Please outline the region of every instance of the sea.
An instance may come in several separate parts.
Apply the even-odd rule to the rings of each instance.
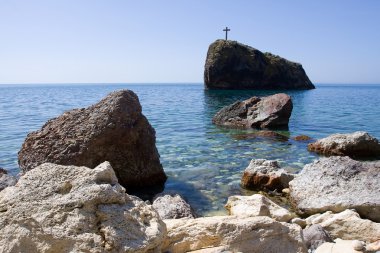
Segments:
[[[307,151],[307,142],[292,140],[297,135],[307,135],[314,139],[322,138],[335,133],[347,133],[355,131],[366,131],[375,137],[380,139],[380,85],[339,85],[317,84],[316,89],[303,91],[259,90],[205,90],[203,84],[182,84],[86,84],[0,85],[0,167],[5,168],[15,175],[19,173],[17,154],[27,134],[32,131],[40,129],[47,120],[56,117],[69,109],[86,107],[97,102],[109,93],[116,90],[131,89],[138,95],[144,114],[156,131],[157,146],[163,167],[168,177],[165,187],[164,193],[179,193],[186,199],[199,215],[207,216],[225,213],[224,205],[230,195],[248,195],[253,193],[240,188],[241,175],[252,159],[275,159],[284,167],[295,173],[299,172],[305,165],[319,158],[316,154]],[[236,130],[219,127],[212,124],[212,117],[221,108],[238,100],[243,100],[253,96],[264,96],[284,92],[292,97],[294,107],[289,124],[289,129],[277,132],[289,137],[288,141],[262,137],[254,137],[257,130]]]

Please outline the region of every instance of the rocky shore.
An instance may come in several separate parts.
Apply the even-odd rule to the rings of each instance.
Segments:
[[[9,176],[5,170],[0,171],[0,252],[196,252],[200,253],[221,252],[317,252],[380,252],[380,163],[376,161],[353,160],[368,153],[372,157],[378,157],[378,140],[366,133],[340,134],[310,143],[308,149],[330,156],[321,158],[307,165],[297,174],[290,173],[275,160],[252,159],[247,168],[241,172],[241,187],[264,193],[247,196],[235,195],[228,198],[225,206],[228,216],[199,217],[185,200],[178,194],[165,195],[157,194],[150,203],[130,194],[130,189],[147,189],[163,185],[166,179],[155,144],[155,133],[142,111],[137,95],[131,91],[125,90],[112,93],[98,103],[85,109],[75,109],[47,122],[41,129],[28,135],[19,153],[19,163],[23,172],[19,179]],[[291,98],[285,94],[277,94],[270,97],[261,98],[255,97],[222,109],[215,118],[215,122],[228,122],[232,125],[265,128],[269,126],[287,125],[291,114]],[[291,208],[285,208],[266,197],[265,192],[280,195],[289,200]],[[283,141],[275,132],[266,131],[254,136],[274,137]],[[300,136],[299,141],[312,141],[306,136]]]

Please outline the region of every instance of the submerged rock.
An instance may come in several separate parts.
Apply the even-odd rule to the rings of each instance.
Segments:
[[[47,163],[41,165],[23,175],[15,186],[9,187],[0,192],[0,244],[3,252],[141,252],[148,252],[159,251],[166,232],[166,227],[152,207],[135,197],[127,195],[124,188],[118,183],[115,173],[107,161],[93,169],[73,166],[64,166]]]
[[[308,141],[312,140],[312,138],[306,135],[299,135],[292,138],[292,139],[296,141]]]
[[[276,128],[283,128],[288,126],[289,120],[293,107],[291,98],[286,94],[281,93],[265,97],[252,97],[244,101],[238,101],[230,105],[223,108],[213,117],[212,122],[217,125],[229,127],[233,127],[246,129],[255,128],[259,129]]]
[[[310,215],[327,211],[340,212],[346,209],[354,209],[363,217],[378,222],[380,221],[380,162],[361,162],[353,160],[348,157],[330,157],[321,159],[305,166],[301,172],[289,183],[291,201],[300,214]]]
[[[143,114],[137,95],[129,90],[119,90],[110,94],[96,104],[84,109],[75,109],[67,112],[56,118],[49,120],[40,130],[29,133],[18,154],[20,167],[24,173],[43,163],[48,162],[64,165],[84,166],[92,168],[105,161],[109,161],[113,167],[120,183],[129,190],[164,184],[166,177],[159,159],[159,155],[155,145],[155,131]]]
[[[162,195],[155,198],[152,205],[154,209],[158,212],[159,216],[163,219],[177,219],[186,217],[189,218],[194,218],[196,217],[195,213],[191,207],[180,195],[176,194],[174,195]]]
[[[224,40],[217,40],[209,46],[205,64],[204,77],[205,87],[208,89],[314,89],[315,87],[308,78],[301,64],[292,62],[278,56],[268,53],[264,53],[252,47],[234,41]]]
[[[325,138],[319,140],[314,143],[308,144],[308,150],[321,154],[329,156],[349,156],[354,158],[367,157],[380,157],[380,144],[378,140],[365,132],[353,132],[355,133],[343,134],[334,134]]]
[[[293,217],[289,211],[275,203],[261,194],[255,194],[250,196],[233,196],[229,197],[225,207],[228,211],[230,215],[235,215],[240,217],[247,216],[252,216],[250,217],[259,216],[267,216],[272,218],[278,221],[285,222],[290,221]]]
[[[168,233],[163,246],[163,252],[188,252],[206,248],[217,247],[222,247],[225,251],[252,253],[259,252],[282,252],[307,253],[302,236],[302,230],[298,225],[285,223],[276,221],[268,217],[249,217],[227,216],[215,216],[193,219],[178,219],[164,220],[167,226]]]
[[[7,187],[15,185],[17,182],[17,178],[13,176],[8,174],[8,172],[4,169],[0,167],[0,191],[1,191]]]
[[[282,189],[289,187],[289,183],[294,177],[294,175],[281,168],[277,162],[273,160],[257,159],[252,159],[248,167],[244,171],[241,181],[241,187],[252,190],[277,190],[281,192]]]
[[[338,238],[346,240],[360,240],[368,242],[374,242],[380,238],[380,224],[367,219],[362,219],[356,211],[348,209],[342,212],[336,214],[329,211],[322,214],[317,214],[309,217],[305,220],[309,225],[314,224],[318,224],[324,228],[334,239]]]
[[[266,138],[274,140],[283,142],[288,141],[289,137],[285,135],[273,131],[267,130],[262,130],[251,133],[239,134],[236,134],[232,135],[232,137],[238,140],[243,140],[259,138]]]

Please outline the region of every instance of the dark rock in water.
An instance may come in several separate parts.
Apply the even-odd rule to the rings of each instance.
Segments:
[[[298,141],[308,141],[312,140],[312,138],[306,135],[298,135],[300,136],[296,136],[292,138],[293,140]]]
[[[162,220],[163,219],[168,219],[191,218],[196,218],[196,214],[195,213],[191,207],[180,195],[176,194],[174,195],[160,195],[155,198],[152,205],[153,207],[158,213]]]
[[[224,40],[217,40],[209,46],[205,65],[204,78],[205,85],[207,89],[314,89],[315,87],[308,78],[301,64],[292,62],[278,56],[268,53],[264,53],[252,47],[234,41]]]
[[[249,165],[245,170],[242,177],[241,182],[241,186],[246,189],[253,190],[277,190],[281,192],[282,189],[289,187],[289,183],[294,177],[294,175],[281,168],[277,162],[277,161],[261,159],[252,159]]]
[[[355,158],[376,157],[380,157],[380,144],[378,140],[367,133],[361,131],[347,134],[334,134],[325,138],[319,140],[314,143],[308,144],[308,150],[321,154],[329,156],[349,156]]]
[[[159,159],[159,155],[155,145],[155,131],[142,113],[142,109],[136,94],[129,90],[122,90],[111,93],[95,105],[85,108],[68,111],[56,118],[49,120],[40,130],[29,133],[18,155],[20,167],[24,173],[43,163],[48,162],[63,165],[73,165],[94,168],[99,164],[105,161],[109,161],[114,169],[119,181],[128,191],[135,189],[165,184],[166,177]]]
[[[13,176],[9,175],[8,176],[8,171],[0,167],[0,191],[1,191],[7,187],[15,185],[17,182],[17,178]]]
[[[293,107],[291,98],[286,94],[281,93],[270,96],[264,97],[252,97],[244,101],[238,101],[230,105],[223,108],[213,117],[212,122],[217,125],[247,129],[252,128],[264,129],[269,128],[283,128],[288,126],[289,120]]]
[[[240,134],[236,134],[232,135],[233,137],[234,138],[238,140],[244,140],[258,138],[265,138],[272,139],[278,141],[288,141],[289,138],[285,135],[273,131],[265,130],[261,130],[253,133]]]
[[[331,237],[328,233],[328,232],[324,230],[322,226],[318,224],[314,224],[316,225],[311,225],[310,227],[303,229],[303,235],[307,248],[311,250],[313,252],[321,245],[326,242],[333,242],[332,238]]]
[[[301,172],[289,183],[291,201],[299,214],[304,215],[310,215],[327,211],[340,212],[349,209],[354,209],[359,213],[361,217],[367,218],[376,222],[380,222],[380,162],[359,162],[347,157],[332,156],[328,158],[323,158],[305,166]]]

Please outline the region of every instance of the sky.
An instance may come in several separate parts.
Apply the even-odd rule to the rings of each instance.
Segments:
[[[230,27],[229,39],[238,41],[264,51],[273,53],[302,64],[311,81],[315,83],[368,84],[380,84],[380,0],[326,0],[316,1],[294,0],[267,0],[263,1],[245,0],[160,0],[0,0],[0,84],[57,83],[202,83],[204,66],[208,46],[217,39],[224,38],[223,27]]]

